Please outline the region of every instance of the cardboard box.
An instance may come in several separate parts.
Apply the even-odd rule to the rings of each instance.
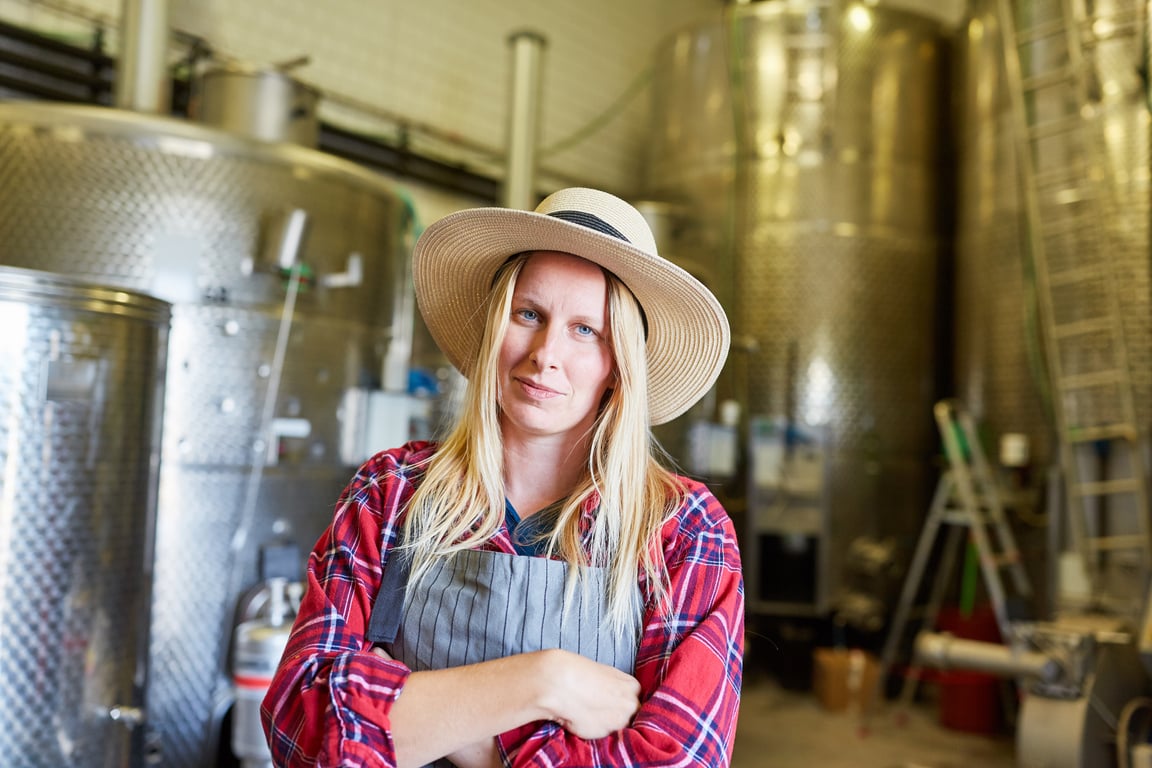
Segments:
[[[813,679],[814,692],[823,709],[836,712],[849,711],[858,713],[875,704],[879,664],[878,660],[873,654],[857,649],[841,649],[817,648],[814,652]]]

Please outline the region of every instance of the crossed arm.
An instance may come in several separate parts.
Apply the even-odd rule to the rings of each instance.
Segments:
[[[413,673],[391,709],[396,765],[401,768],[424,765],[445,755],[460,768],[486,768],[501,764],[494,735],[533,721],[553,720],[582,739],[598,739],[627,726],[639,705],[639,683],[632,677],[611,667],[563,650],[544,650],[450,669]],[[383,659],[392,660],[384,650],[376,647],[372,652]]]
[[[283,660],[264,704],[264,717],[277,766],[420,766],[445,755],[462,768],[499,765],[678,765],[723,766],[729,764],[739,699],[743,625],[743,590],[732,524],[706,490],[691,495],[692,516],[670,521],[665,530],[665,548],[672,588],[671,612],[647,614],[634,677],[561,650],[538,651],[450,669],[415,673],[369,647],[363,635],[380,580],[380,567],[403,494],[379,495],[379,476],[370,499],[344,505],[310,557],[308,589]],[[511,547],[499,537],[488,544],[493,548]]]

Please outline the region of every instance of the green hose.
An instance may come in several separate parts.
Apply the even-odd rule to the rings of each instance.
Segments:
[[[964,564],[962,573],[959,606],[961,616],[966,619],[972,616],[975,606],[980,578],[979,569],[979,555],[973,542],[969,539],[967,543]]]

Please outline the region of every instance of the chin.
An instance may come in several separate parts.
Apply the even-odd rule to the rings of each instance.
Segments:
[[[525,414],[505,411],[504,415],[505,425],[510,428],[525,435],[538,436],[549,436],[569,433],[578,428],[578,424],[567,420],[558,419],[538,412]]]

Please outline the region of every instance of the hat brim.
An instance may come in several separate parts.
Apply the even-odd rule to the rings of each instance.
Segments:
[[[594,262],[616,275],[633,293],[644,310],[648,326],[649,415],[652,424],[666,423],[685,412],[707,392],[719,375],[729,350],[730,332],[727,318],[717,299],[698,280],[679,267],[609,235],[544,214],[508,208],[474,208],[453,213],[428,227],[420,237],[413,252],[413,279],[418,305],[431,335],[451,363],[466,376],[470,376],[482,340],[486,303],[495,273],[510,256],[521,252],[542,250],[566,252]]]

